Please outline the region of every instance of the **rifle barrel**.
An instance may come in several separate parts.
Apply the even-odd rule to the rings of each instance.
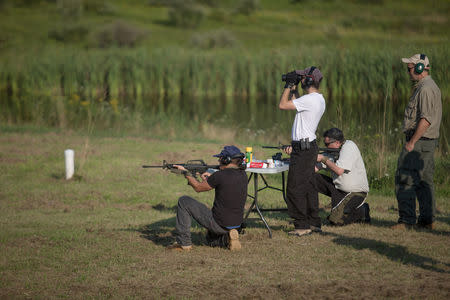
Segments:
[[[142,168],[163,168],[166,166],[155,166],[147,165],[143,165]]]

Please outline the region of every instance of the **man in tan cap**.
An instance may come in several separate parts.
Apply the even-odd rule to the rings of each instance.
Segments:
[[[416,54],[409,58],[402,58],[402,62],[407,64],[408,73],[414,84],[413,93],[405,110],[403,126],[406,142],[399,157],[395,180],[395,188],[399,212],[398,224],[391,228],[396,229],[410,229],[416,224],[416,196],[418,200],[420,214],[417,221],[417,227],[422,228],[433,229],[434,225],[435,203],[433,180],[434,166],[434,151],[438,143],[439,131],[442,115],[442,108],[441,93],[439,88],[430,76],[430,66],[428,57],[424,54]]]

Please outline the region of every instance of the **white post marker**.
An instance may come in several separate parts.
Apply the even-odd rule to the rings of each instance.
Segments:
[[[68,149],[64,151],[65,159],[65,166],[66,176],[66,180],[68,180],[72,178],[74,174],[74,150],[70,149]]]

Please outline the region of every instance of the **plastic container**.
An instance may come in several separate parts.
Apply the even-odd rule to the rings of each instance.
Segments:
[[[253,147],[246,147],[246,163],[251,163],[253,159],[252,148]]]

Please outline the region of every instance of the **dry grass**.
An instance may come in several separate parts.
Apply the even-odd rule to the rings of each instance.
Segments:
[[[170,298],[231,299],[368,298],[418,298],[444,299],[449,297],[450,257],[448,251],[450,239],[450,211],[448,199],[438,198],[438,213],[435,231],[392,231],[389,226],[395,224],[397,216],[395,198],[370,194],[369,200],[374,224],[337,227],[324,226],[324,233],[299,238],[288,236],[286,232],[292,228],[284,212],[264,212],[273,231],[273,238],[269,239],[261,221],[253,213],[245,234],[241,236],[244,250],[232,253],[226,250],[205,246],[204,230],[198,227],[193,228],[194,250],[188,253],[171,253],[164,248],[173,241],[176,198],[186,193],[211,205],[212,193],[196,194],[187,187],[183,178],[160,170],[144,170],[139,167],[144,163],[156,163],[168,158],[181,160],[202,158],[209,162],[214,162],[210,155],[223,145],[213,143],[167,142],[141,138],[109,138],[91,137],[84,167],[76,180],[66,182],[63,178],[63,150],[69,146],[79,153],[83,150],[85,137],[72,133],[57,134],[1,133],[0,141],[0,298],[66,298],[75,299],[98,298]],[[267,191],[260,193],[262,206],[281,206],[282,201],[278,191]],[[325,219],[329,201],[321,197],[321,216]]]

